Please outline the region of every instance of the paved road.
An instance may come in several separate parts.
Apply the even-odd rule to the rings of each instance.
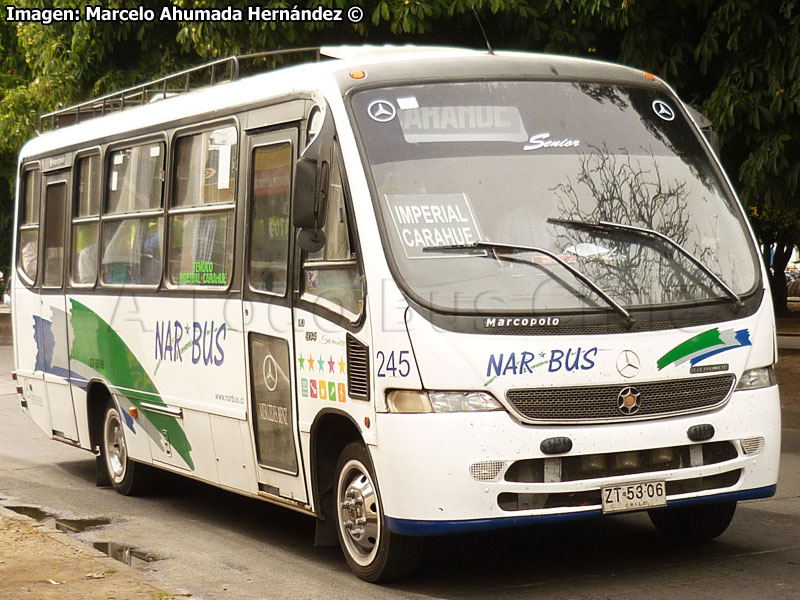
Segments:
[[[351,576],[337,548],[313,547],[313,519],[190,481],[167,477],[149,497],[127,498],[94,485],[94,459],[88,453],[48,440],[19,408],[10,380],[0,376],[0,503],[37,505],[64,517],[111,517],[111,525],[79,534],[84,541],[110,541],[141,548],[162,558],[145,567],[170,585],[182,587],[198,597],[210,599],[269,598],[528,598],[541,595],[550,598],[716,598],[735,599],[800,597],[800,430],[784,429],[782,465],[778,496],[772,500],[741,504],[732,527],[716,542],[695,547],[667,542],[655,533],[645,515],[626,515],[576,524],[429,540],[421,570],[412,581],[381,588],[365,584]],[[11,346],[0,346],[0,374],[11,370]]]

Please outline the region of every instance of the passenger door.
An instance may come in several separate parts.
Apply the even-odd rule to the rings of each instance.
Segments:
[[[38,165],[28,165],[20,176],[21,183],[16,255],[17,271],[14,281],[12,304],[12,317],[14,321],[16,362],[17,373],[29,415],[33,420],[48,436],[52,434],[51,420],[45,384],[40,336],[40,301],[39,287],[41,279],[40,251],[41,235],[41,172]]]
[[[42,179],[43,238],[40,262],[41,276],[40,285],[39,317],[36,321],[37,348],[36,369],[43,372],[51,419],[51,429],[54,437],[74,442],[78,441],[76,420],[70,387],[68,320],[65,293],[65,242],[67,229],[69,200],[69,170],[64,170],[44,175]]]
[[[296,396],[294,392],[294,353],[291,300],[291,258],[293,254],[290,214],[292,175],[298,136],[297,128],[287,128],[279,131],[247,135],[248,159],[247,191],[248,229],[243,304],[250,412],[260,492],[304,503],[309,501],[300,451]]]

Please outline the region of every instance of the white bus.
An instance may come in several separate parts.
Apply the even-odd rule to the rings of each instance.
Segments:
[[[767,276],[742,208],[716,157],[685,107],[665,83],[648,73],[601,62],[545,55],[436,48],[336,48],[325,59],[234,80],[237,58],[180,74],[48,115],[41,122],[49,131],[25,144],[19,158],[13,301],[14,351],[22,406],[51,438],[95,453],[101,481],[128,495],[143,489],[156,466],[317,517],[317,543],[340,543],[349,566],[362,580],[379,581],[408,574],[419,559],[422,537],[644,510],[663,533],[691,539],[712,539],[728,527],[738,501],[772,496],[779,476],[780,420],[774,320]],[[215,84],[177,95],[175,83],[192,78]]]

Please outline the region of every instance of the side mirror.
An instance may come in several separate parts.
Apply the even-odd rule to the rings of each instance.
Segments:
[[[327,206],[327,198],[330,176],[330,165],[335,129],[327,106],[323,106],[313,113],[309,121],[309,129],[316,131],[295,165],[295,181],[292,208],[292,224],[302,230],[297,241],[306,252],[317,252],[324,244],[325,238],[321,229],[324,225]]]

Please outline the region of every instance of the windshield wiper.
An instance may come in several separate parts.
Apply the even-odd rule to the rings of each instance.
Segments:
[[[622,317],[629,328],[635,321],[628,311],[607,294],[602,288],[582,273],[570,265],[557,255],[545,249],[537,247],[489,242],[474,242],[474,243],[437,246],[427,246],[422,248],[422,252],[461,253],[472,250],[492,250],[496,259],[511,262],[532,265],[536,263],[497,253],[496,250],[521,251],[527,251],[545,255],[552,259],[564,268],[577,279],[598,295]]]
[[[714,273],[701,261],[678,243],[671,238],[657,231],[645,228],[604,221],[593,222],[554,218],[548,218],[547,222],[577,229],[581,229],[589,231],[624,232],[661,241],[677,251],[688,259],[721,288],[734,303],[734,310],[737,311],[744,307],[743,301],[721,278]]]

